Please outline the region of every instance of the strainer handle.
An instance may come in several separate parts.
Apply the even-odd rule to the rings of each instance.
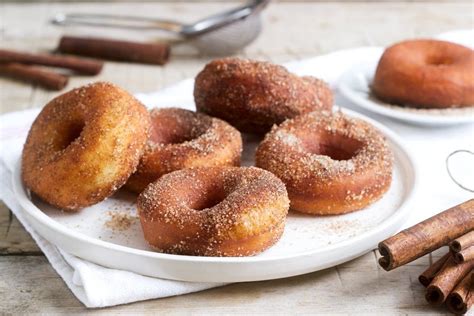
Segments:
[[[76,13],[66,13],[68,14],[59,13],[53,17],[51,23],[64,26],[69,25],[79,25],[126,29],[145,30],[161,30],[170,32],[180,34],[183,28],[183,24],[174,21],[158,19],[143,17],[119,15],[98,14]]]

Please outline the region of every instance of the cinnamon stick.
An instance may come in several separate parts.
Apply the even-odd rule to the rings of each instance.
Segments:
[[[435,305],[439,305],[443,303],[446,299],[448,295],[458,284],[474,267],[474,261],[468,261],[461,264],[456,264],[453,257],[449,257],[439,272],[427,288],[427,291],[425,297],[427,301],[431,304]]]
[[[170,47],[168,43],[144,43],[98,38],[64,36],[61,39],[58,47],[58,51],[65,53],[101,58],[105,59],[140,63],[164,65],[169,59]]]
[[[39,85],[45,88],[53,90],[60,90],[65,87],[68,81],[67,77],[60,74],[37,67],[14,63],[7,64],[0,64],[0,76],[10,77],[15,79],[34,83]]]
[[[474,245],[474,230],[473,230],[464,235],[461,236],[450,243],[450,250],[453,252],[458,252],[471,246]]]
[[[474,272],[471,270],[463,279],[457,286],[449,295],[446,301],[448,307],[450,311],[456,314],[464,314],[471,308],[474,303]]]
[[[449,252],[436,261],[430,266],[420,275],[418,279],[421,284],[426,287],[430,284],[438,272],[440,271],[444,264],[451,255]]]
[[[474,260],[474,246],[471,246],[467,248],[460,251],[461,252],[454,253],[454,259],[456,263],[460,263],[471,260]]]
[[[463,203],[453,207],[418,224],[410,228],[404,230],[380,243],[378,247],[382,256],[379,260],[379,264],[387,271],[391,270],[414,260],[442,246],[447,244],[454,239],[474,229],[474,198]]]
[[[69,56],[61,56],[49,54],[34,54],[9,50],[0,49],[0,63],[16,63],[40,65],[64,68],[72,70],[81,73],[91,75],[97,75],[102,70],[103,62],[83,59]]]

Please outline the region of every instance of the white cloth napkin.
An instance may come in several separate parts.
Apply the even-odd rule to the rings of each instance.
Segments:
[[[150,299],[184,294],[222,285],[213,283],[197,283],[174,281],[148,277],[125,271],[106,268],[75,257],[59,249],[38,235],[25,220],[20,206],[12,193],[11,176],[14,165],[18,161],[27,132],[39,109],[31,110],[8,113],[0,116],[0,197],[16,216],[37,243],[55,269],[78,299],[87,307],[103,307]],[[453,183],[448,176],[445,167],[445,158],[451,152],[457,149],[467,149],[474,150],[474,124],[447,128],[431,128],[408,125],[388,119],[372,113],[363,112],[396,131],[403,139],[416,158],[420,179],[420,186],[411,217],[405,226],[409,226],[451,206],[473,197],[471,193],[462,190]],[[312,75],[325,79],[335,88],[339,76],[349,67],[363,60],[378,57],[383,49],[375,47],[364,47],[340,51],[330,54],[286,64],[290,70],[301,75]],[[136,95],[149,107],[158,107],[177,106],[194,110],[192,93],[194,80],[188,79],[159,92]],[[474,179],[474,157],[458,157],[464,159],[456,159],[453,172],[465,179]],[[470,30],[442,34],[443,39],[456,41],[473,47],[474,32]],[[347,107],[353,106],[338,96],[338,104]]]

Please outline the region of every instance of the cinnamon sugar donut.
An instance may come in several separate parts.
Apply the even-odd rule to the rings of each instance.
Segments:
[[[109,83],[99,82],[70,91],[50,101],[42,110],[32,125],[23,149],[22,162],[22,177],[26,186],[45,201],[64,210],[74,210],[94,204],[110,196],[123,185],[136,168],[148,137],[150,119],[147,110],[140,102],[123,90]]]
[[[224,121],[202,114],[178,108],[165,108],[163,109],[153,109],[150,113],[152,124],[151,135],[147,143],[146,148],[136,172],[131,176],[126,185],[127,189],[139,193],[150,183],[167,173],[186,168],[206,166],[239,166],[242,149],[242,140],[239,132]]]
[[[145,238],[150,245],[158,251],[175,254],[207,256],[250,256],[261,252],[276,243],[283,233],[289,202],[284,184],[270,172],[254,167],[209,167],[206,168],[185,169],[169,173],[147,187],[138,197],[137,206]]]
[[[196,107],[198,111],[223,119],[243,132],[262,133],[268,131],[274,124],[278,124],[287,119],[302,114],[318,110],[331,110],[333,102],[333,95],[327,84],[320,80],[312,77],[300,77],[290,73],[284,67],[265,62],[234,58],[216,59],[205,66],[196,78],[194,92]]]
[[[306,213],[322,215],[341,214],[364,208],[378,199],[387,191],[390,185],[392,176],[392,154],[384,138],[380,132],[368,123],[359,119],[349,117],[340,112],[334,113],[324,112],[307,114],[284,122],[279,127],[275,127],[267,134],[257,150],[256,157],[256,165],[273,173],[285,183],[291,203],[291,209]]]
[[[384,101],[411,107],[426,108],[446,108],[474,106],[474,50],[460,45],[448,42],[435,40],[409,40],[394,45],[386,49],[379,62],[373,82],[372,90],[377,97]]]

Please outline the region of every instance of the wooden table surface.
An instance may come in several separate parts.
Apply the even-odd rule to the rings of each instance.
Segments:
[[[271,281],[235,284],[192,294],[91,311],[94,313],[180,313],[215,314],[233,313],[246,314],[339,313],[382,314],[447,313],[446,309],[435,309],[426,305],[423,290],[417,281],[418,275],[439,253],[425,257],[389,273],[382,270],[377,265],[378,254],[374,251],[348,263],[322,271],[301,276]],[[368,45],[386,45],[401,39],[431,36],[444,31],[473,27],[473,4],[469,2],[424,2],[420,3],[408,2],[302,2],[273,2],[263,14],[264,27],[260,38],[238,55],[280,62],[317,55],[340,49]],[[10,211],[1,203],[0,213],[0,314],[37,313],[79,313],[87,310],[72,294]],[[54,49],[60,35],[65,31],[46,23],[53,13],[63,11],[75,12],[79,11],[161,16],[190,21],[233,5],[221,2],[189,3],[185,2],[137,3],[2,3],[0,5],[0,47],[22,49],[30,51],[45,51]],[[95,78],[77,77],[71,79],[68,89],[99,79],[111,81],[133,92],[153,91],[195,75],[210,58],[194,54],[188,47],[177,47],[170,63],[163,67],[109,62],[101,75]],[[59,93],[0,78],[0,108],[2,113],[34,107],[40,107]],[[136,34],[129,32],[121,35],[137,39],[153,38],[156,34]],[[67,31],[74,34],[83,33],[88,30],[74,28]],[[94,34],[109,35],[102,32]]]

